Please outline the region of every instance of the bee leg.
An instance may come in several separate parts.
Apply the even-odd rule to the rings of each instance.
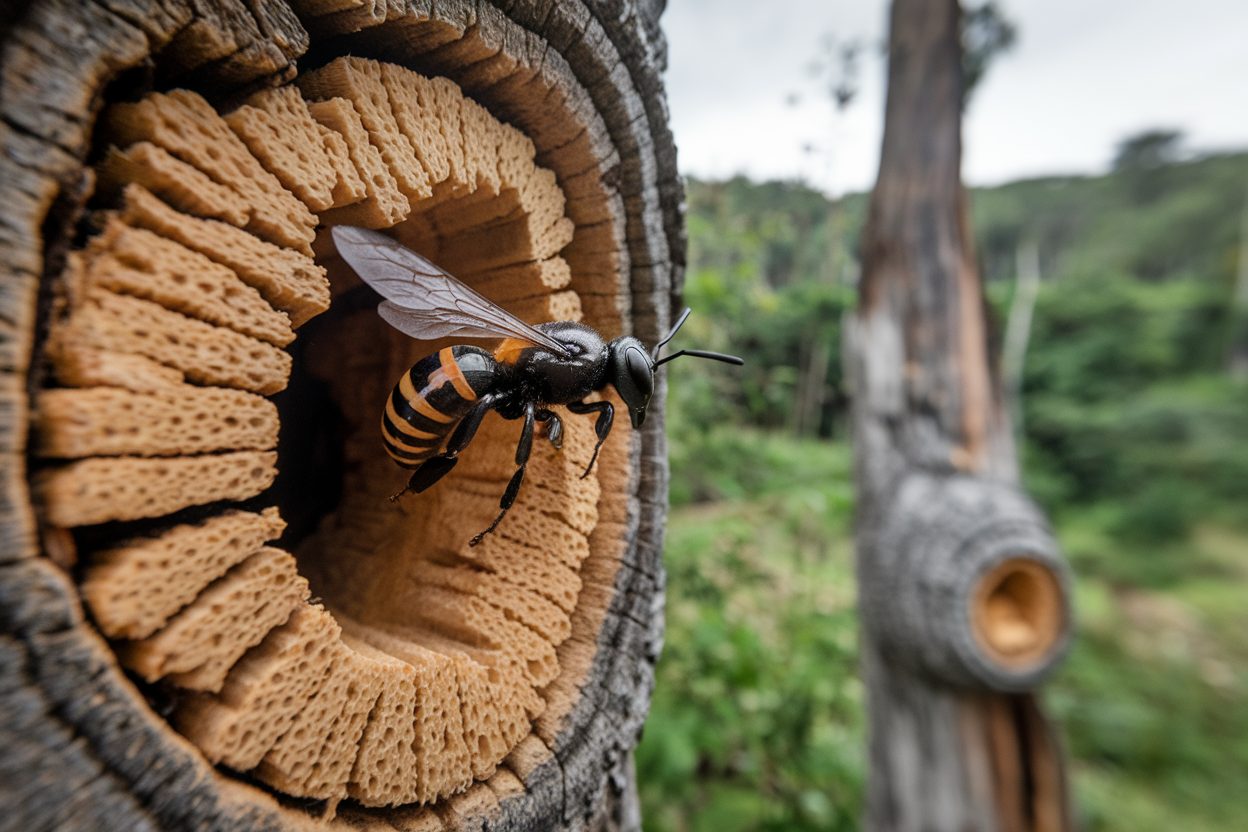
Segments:
[[[390,498],[392,503],[408,492],[420,493],[426,490],[437,482],[455,466],[458,461],[456,457],[443,454],[428,459],[418,468],[413,473],[406,488]]]
[[[486,530],[475,536],[470,542],[469,546],[475,546],[488,534],[494,530],[514,503],[523,480],[532,448],[536,416],[534,403],[529,403],[525,410],[525,421],[515,458],[518,467],[511,479],[500,502],[501,512]]]
[[[485,415],[497,402],[497,396],[486,396],[479,400],[460,422],[452,434],[443,453],[430,458],[421,465],[412,475],[406,488],[390,498],[393,503],[407,492],[420,493],[428,489],[453,469],[457,462],[457,456],[471,442]]]
[[[561,419],[553,412],[545,409],[541,409],[536,412],[536,421],[547,423],[547,437],[553,447],[558,450],[562,448],[563,440],[563,427]]]
[[[613,423],[614,409],[611,403],[606,401],[601,401],[592,403],[578,402],[569,403],[567,407],[570,412],[578,414],[587,414],[595,412],[599,414],[595,424],[595,431],[598,438],[593,454],[585,472],[581,477],[581,480],[588,476],[595,462],[601,447],[609,435]]]

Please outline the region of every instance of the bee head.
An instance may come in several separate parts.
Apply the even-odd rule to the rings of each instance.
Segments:
[[[654,363],[642,344],[636,337],[624,336],[612,341],[609,345],[608,380],[615,387],[627,408],[633,428],[638,429],[645,420],[647,407],[654,390]]]
[[[712,352],[697,350],[682,350],[662,358],[658,358],[661,348],[671,340],[692,311],[686,308],[667,336],[648,353],[637,337],[623,336],[612,341],[608,346],[609,353],[607,379],[616,388],[628,409],[633,429],[639,428],[645,420],[647,407],[654,390],[654,375],[657,367],[678,357],[686,355],[714,360],[737,365],[745,363],[741,358]]]

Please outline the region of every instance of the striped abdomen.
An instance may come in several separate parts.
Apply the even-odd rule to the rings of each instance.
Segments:
[[[495,362],[486,351],[467,345],[446,348],[417,362],[400,380],[391,393],[382,418],[383,436],[387,452],[401,466],[414,469],[429,458],[437,454],[458,423],[476,403],[481,394],[488,392],[494,377]]]

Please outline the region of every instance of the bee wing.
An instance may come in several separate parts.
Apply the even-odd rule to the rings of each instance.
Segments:
[[[423,340],[446,338],[515,338],[539,346],[565,358],[571,354],[563,344],[519,319],[484,297],[424,257],[379,232],[351,226],[335,226],[331,232],[339,253],[361,278],[386,299],[377,307],[381,317],[401,332]]]

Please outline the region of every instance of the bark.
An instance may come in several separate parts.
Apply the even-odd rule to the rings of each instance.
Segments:
[[[4,15],[0,64],[0,391],[0,744],[0,828],[7,829],[527,829],[640,829],[632,756],[646,714],[662,635],[663,570],[660,559],[666,510],[667,468],[660,381],[644,431],[615,439],[599,465],[603,494],[580,573],[569,636],[557,649],[560,674],[542,690],[546,709],[493,775],[429,806],[368,807],[348,800],[333,811],[325,802],[292,798],[252,778],[216,766],[165,720],[181,695],[128,674],[80,594],[94,552],[132,534],[150,534],[222,509],[216,505],[161,518],[73,529],[54,528],[32,493],[49,462],[38,457],[30,426],[44,417],[32,402],[57,381],[47,371],[49,325],[63,301],[57,287],[83,237],[99,229],[87,209],[112,206],[92,197],[93,171],[112,139],[96,120],[109,103],[141,100],[150,90],[192,89],[225,114],[252,95],[350,54],[390,62],[454,81],[465,94],[533,140],[537,165],[553,172],[574,230],[563,251],[586,319],[608,337],[628,331],[652,344],[666,330],[684,273],[683,201],[660,75],[666,50],[656,23],[662,4],[454,0],[450,2],[318,0],[104,0],[95,4],[53,0]],[[308,483],[337,475],[316,468],[322,447],[279,445],[279,467],[293,472],[245,509],[278,503],[307,539],[333,503],[299,514]],[[323,344],[351,329],[332,309],[307,329]],[[280,403],[284,443],[302,440],[289,404]],[[437,518],[454,527],[477,524],[448,502]],[[497,456],[515,448],[491,447],[488,429],[473,445]],[[293,384],[286,401],[323,402]],[[301,551],[299,569],[333,569]],[[295,378],[304,372],[300,341],[295,343]],[[369,565],[346,564],[364,582]]]
[[[1061,661],[1070,635],[1067,571],[1041,511],[1019,489],[1014,447],[986,341],[982,298],[961,178],[959,9],[955,0],[895,0],[891,15],[888,98],[880,171],[864,233],[860,303],[849,334],[859,515],[857,533],[864,667],[868,693],[870,767],[865,827],[873,830],[1060,830],[1071,826],[1060,748],[1034,691]]]

